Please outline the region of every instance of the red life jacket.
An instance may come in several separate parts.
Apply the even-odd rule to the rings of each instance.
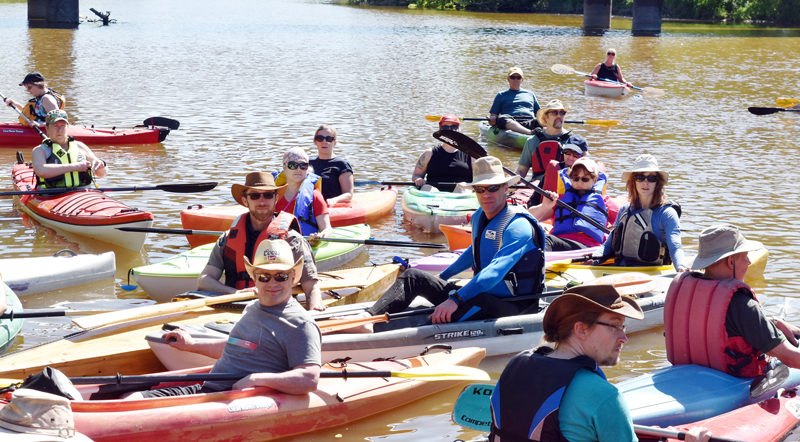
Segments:
[[[246,227],[249,213],[242,214],[235,220],[228,234],[226,245],[223,251],[223,255],[225,278],[225,285],[236,288],[238,290],[253,286],[254,282],[250,277],[244,264],[244,255],[252,262],[254,250],[264,239],[285,239],[290,229],[300,232],[299,223],[293,215],[285,212],[278,212],[273,220],[259,235],[255,242],[251,244],[247,243],[247,231]]]
[[[756,296],[747,284],[735,279],[714,280],[702,279],[701,273],[685,272],[677,275],[671,284],[665,301],[664,318],[667,358],[673,364],[696,364],[712,368],[739,377],[754,377],[760,375],[769,361],[769,357],[755,349],[741,337],[728,337],[725,324],[728,307],[734,293],[744,287],[757,302]]]
[[[531,169],[534,176],[544,172],[551,160],[563,162],[564,156],[562,145],[570,138],[571,131],[560,135],[556,138],[548,138],[544,133],[542,128],[536,128],[533,133],[540,141],[536,149],[532,154],[531,163]]]

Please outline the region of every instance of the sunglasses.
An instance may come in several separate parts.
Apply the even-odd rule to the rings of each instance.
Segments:
[[[563,116],[567,113],[566,112],[565,110],[562,110],[558,111],[549,111],[545,114],[551,114]]]
[[[451,130],[456,131],[460,128],[459,127],[458,125],[441,125],[440,128],[440,130]]]
[[[274,275],[267,273],[260,273],[255,275],[257,280],[260,282],[265,283],[269,282],[273,277],[276,282],[286,282],[289,278],[289,274],[285,272],[280,272]]]
[[[583,155],[572,150],[567,150],[564,152],[564,156],[565,155],[573,156],[578,158],[582,158]]]
[[[592,179],[591,177],[583,176],[570,176],[570,179],[573,181],[581,181],[585,183],[587,183],[591,181]]]
[[[517,75],[513,75],[515,76],[510,76],[509,78],[514,80],[518,80],[522,79],[522,77]]]
[[[292,161],[289,161],[287,164],[288,169],[292,170],[296,170],[298,167],[302,170],[307,170],[309,166],[309,162],[302,162],[300,163]]]
[[[606,54],[610,56],[615,56],[616,54],[617,53],[609,52]]]
[[[658,175],[648,175],[650,176],[642,175],[634,175],[634,180],[637,182],[642,182],[646,181],[650,183],[654,183],[658,182]]]
[[[316,135],[314,138],[316,141],[321,142],[325,141],[329,142],[333,142],[336,138],[333,136],[328,136]]]
[[[258,200],[262,198],[260,197],[264,197],[264,199],[271,199],[275,197],[276,193],[274,192],[268,192],[264,193],[249,193],[245,195],[251,200]]]
[[[473,190],[478,194],[482,194],[487,191],[491,193],[495,193],[503,187],[503,185],[493,185],[485,187],[473,186]]]

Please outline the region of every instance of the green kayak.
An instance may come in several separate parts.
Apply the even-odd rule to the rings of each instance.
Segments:
[[[17,335],[22,327],[23,323],[23,319],[16,319],[12,320],[8,319],[0,319],[0,354],[4,353],[14,342]],[[8,312],[14,311],[18,313],[23,311],[22,305],[16,294],[5,283],[0,282],[1,287],[0,288],[5,291]]]
[[[158,302],[168,302],[176,295],[196,289],[198,276],[207,263],[215,242],[197,247],[168,259],[157,263],[132,269],[131,273],[134,279],[139,285],[150,297]],[[318,271],[327,271],[340,266],[354,259],[363,250],[364,244],[358,244],[321,241],[318,246],[313,247]],[[365,240],[370,238],[370,226],[366,224],[361,224],[350,226],[333,228],[333,238],[340,238]]]
[[[506,130],[502,130],[495,126],[491,126],[486,122],[481,122],[479,125],[479,130],[482,136],[494,143],[507,147],[517,149],[523,149],[526,142],[530,137],[530,135],[525,135],[517,132]]]
[[[480,207],[475,193],[426,192],[413,187],[404,192],[401,202],[405,219],[428,232],[437,233],[441,231],[439,227],[442,224],[461,224],[467,222],[468,216]]]

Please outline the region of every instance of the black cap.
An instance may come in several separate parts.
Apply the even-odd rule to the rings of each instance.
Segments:
[[[28,74],[27,74],[22,83],[19,84],[19,86],[24,86],[25,84],[39,82],[43,82],[46,80],[45,79],[41,73],[37,72],[32,72]]]

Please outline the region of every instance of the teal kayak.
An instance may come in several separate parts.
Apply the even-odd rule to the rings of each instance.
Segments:
[[[466,223],[469,215],[475,211],[479,206],[476,194],[471,193],[428,192],[412,187],[404,192],[401,202],[405,219],[428,232],[437,233],[441,231],[439,227],[442,224],[459,224]]]
[[[14,342],[17,335],[22,327],[23,323],[23,319],[16,319],[12,320],[8,319],[0,319],[0,354],[4,353]],[[2,286],[0,289],[5,291],[7,307],[7,313],[12,311],[18,313],[23,311],[22,305],[17,295],[4,282],[0,282]]]
[[[492,142],[502,146],[517,149],[523,149],[526,142],[531,136],[512,131],[501,129],[495,126],[490,126],[488,122],[479,122],[479,130],[482,136]]]
[[[177,255],[164,261],[131,269],[131,274],[140,287],[153,299],[159,302],[169,302],[174,296],[197,289],[197,279],[208,261],[215,242],[209,244],[205,244]],[[363,250],[364,244],[329,242],[321,241],[318,245],[313,247],[318,271],[327,271],[340,266],[354,259]],[[365,240],[370,238],[370,226],[366,224],[360,224],[351,226],[333,228],[333,238]]]

